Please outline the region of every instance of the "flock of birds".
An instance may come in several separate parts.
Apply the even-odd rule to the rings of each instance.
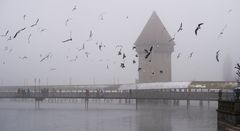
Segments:
[[[16,39],[19,35],[21,33],[27,29],[30,28],[37,26],[40,21],[39,17],[35,22],[28,27],[24,27],[18,30],[13,36],[9,36],[9,30],[8,30],[0,37],[6,37],[8,41],[11,40]],[[120,68],[126,68],[125,61],[125,60],[127,57],[126,53],[122,51],[123,49],[123,45],[116,45],[115,48],[116,48],[118,52],[115,54],[122,57],[120,58],[124,61],[120,63]],[[148,57],[153,53],[153,50],[154,46],[150,46],[150,48],[148,49],[144,49],[145,55],[145,59],[151,62],[151,58]],[[44,55],[40,54],[40,58],[39,62],[43,62],[49,59],[53,56],[52,52],[48,52],[50,53]],[[169,41],[170,42],[175,40],[176,33],[178,33],[181,31],[183,31],[183,24],[182,22],[177,30],[177,31]],[[194,33],[197,37],[199,31],[202,27],[205,24],[203,23],[199,23],[196,27],[194,31]],[[101,51],[107,46],[102,43],[103,42],[96,42],[97,47],[98,45],[98,50]],[[72,34],[71,30],[69,36],[69,37],[61,41],[63,43],[65,43],[73,41]],[[135,51],[135,58],[132,59],[132,64],[136,64],[136,59],[138,58],[138,54],[136,52],[136,46],[134,46],[133,45],[132,50]],[[89,33],[88,40],[86,41],[90,41],[93,40],[94,35],[93,30],[90,30]],[[66,56],[67,59],[71,62],[77,61],[78,57],[79,56],[75,56],[75,57],[70,59],[69,56]],[[103,21],[104,19],[105,12],[102,12],[98,17],[97,19]],[[81,48],[76,48],[76,50],[80,52],[85,50],[85,45],[84,42]],[[216,61],[219,62],[220,49],[216,53]],[[70,18],[69,18],[65,20],[65,26],[68,26],[69,22],[73,20]],[[228,27],[227,26],[226,24],[223,29],[221,31],[218,36],[219,37],[223,34],[224,30]],[[31,41],[32,34],[30,33],[27,39],[28,43],[32,42]],[[87,58],[89,57],[90,53],[90,52],[85,51],[84,53]],[[28,59],[28,56],[20,56],[19,59]],[[194,52],[191,52],[188,57],[188,58],[192,58]],[[72,8],[72,11],[78,10],[76,5]],[[40,32],[43,32],[47,30],[46,28],[42,28],[41,30],[40,28]],[[181,57],[181,53],[178,53],[177,55],[177,59],[179,59]],[[27,16],[25,13],[23,16],[23,20],[25,20]],[[53,71],[57,69],[56,68],[50,68],[49,71]],[[138,71],[142,70],[142,68],[140,67],[138,67]],[[237,69],[240,69],[239,63],[237,67]],[[128,15],[127,17],[126,15],[125,19],[129,19]],[[5,50],[8,50],[8,47],[5,47]],[[106,68],[109,69],[109,65],[107,65]],[[229,10],[228,13],[229,13],[233,10]],[[5,61],[1,64],[5,64],[6,63]],[[240,75],[240,73],[238,70],[238,75]],[[160,71],[160,73],[163,73],[163,71]],[[155,74],[154,72],[151,74]],[[9,52],[11,51],[10,49]]]

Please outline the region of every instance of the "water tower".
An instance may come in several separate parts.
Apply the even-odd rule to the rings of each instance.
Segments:
[[[139,66],[141,69],[139,72],[139,82],[141,83],[158,82],[167,82],[171,81],[171,55],[174,49],[174,45],[175,45],[174,41],[168,41],[172,38],[171,37],[157,15],[155,11],[154,11],[135,43],[137,54],[138,52],[139,58]],[[145,50],[149,51],[152,45],[153,47],[152,52],[147,59],[146,57],[147,53]]]

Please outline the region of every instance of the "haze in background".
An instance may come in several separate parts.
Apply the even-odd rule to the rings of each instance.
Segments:
[[[204,80],[211,81],[234,80],[236,76],[234,67],[237,62],[240,62],[240,44],[238,39],[240,36],[240,0],[180,0],[140,0],[118,0],[50,0],[0,0],[0,35],[3,35],[9,30],[9,32],[6,37],[0,36],[0,85],[29,85],[33,84],[35,78],[40,78],[42,84],[100,84],[134,83],[138,76],[137,68],[138,64],[133,64],[131,60],[138,59],[134,57],[136,53],[132,48],[133,45],[154,10],[155,10],[171,36],[173,37],[179,27],[182,21],[184,30],[176,34],[175,41],[175,50],[172,55],[172,71],[173,81],[181,81]],[[119,48],[116,48],[117,45],[123,45],[122,51],[127,55],[125,61],[118,54]],[[10,36],[13,37],[18,30],[27,26],[26,30],[22,31],[15,39],[7,40]],[[195,36],[194,31],[199,23],[205,23],[198,32],[198,36]],[[42,62],[39,61],[49,53],[51,52],[51,58],[47,59]],[[64,43],[61,42],[69,38],[70,32],[72,32],[72,41]],[[220,50],[219,57],[220,61],[216,62],[215,55],[218,50]],[[125,63],[126,68],[122,69],[120,66],[121,61]],[[30,27],[38,18],[39,22],[36,26]],[[106,46],[100,51],[98,45],[101,44]],[[89,41],[90,30],[94,34]],[[76,50],[82,48],[84,42],[85,49],[81,51]],[[192,58],[188,58],[191,52],[194,52]],[[89,52],[89,58],[86,57],[85,52]],[[180,58],[176,59],[179,52],[181,54]],[[27,55],[27,59],[19,59]],[[27,40],[31,33],[30,42]],[[23,15],[27,15],[24,20]],[[219,36],[222,30],[223,34]],[[67,18],[69,20],[66,25]]]

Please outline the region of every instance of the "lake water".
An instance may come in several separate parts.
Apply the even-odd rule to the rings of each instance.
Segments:
[[[149,101],[139,101],[137,111],[136,109],[135,100],[130,104],[126,104],[123,100],[119,104],[119,100],[115,100],[111,103],[109,102],[90,100],[88,109],[85,109],[83,101],[79,100],[69,101],[64,100],[52,101],[46,101],[40,104],[40,109],[35,111],[34,102],[31,100],[4,100],[0,100],[0,131],[217,131],[217,102],[209,102],[205,101],[201,103],[198,101],[190,101],[190,105],[188,107],[186,101],[180,101],[177,103],[170,101],[153,100]]]

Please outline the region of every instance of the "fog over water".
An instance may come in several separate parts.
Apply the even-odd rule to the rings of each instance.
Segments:
[[[136,52],[131,48],[154,10],[156,12],[169,33],[173,37],[179,27],[181,22],[183,23],[183,30],[177,33],[174,40],[176,44],[172,56],[172,77],[173,81],[212,80],[234,80],[235,76],[235,64],[240,61],[239,42],[238,38],[240,33],[240,0],[180,0],[140,0],[77,0],[0,0],[0,85],[32,85],[34,78],[41,78],[41,84],[77,84],[130,83],[134,83],[138,76],[138,64],[133,64],[132,60],[138,60],[135,56]],[[124,61],[121,56],[116,55],[120,49],[115,47],[118,45],[123,45],[122,51],[128,56]],[[193,33],[199,23],[204,23],[197,36]],[[13,39],[16,32],[25,27],[27,28],[22,31]],[[125,63],[126,68],[122,69],[120,66],[121,61]],[[219,62],[216,61],[216,53],[219,49]],[[61,42],[70,38],[70,31],[72,40],[65,43]],[[40,61],[50,53],[48,60]],[[188,58],[191,52],[194,52],[192,58]],[[84,43],[85,49],[79,52]],[[30,26],[36,23],[37,19],[39,19],[38,23],[32,27]],[[181,57],[177,59],[178,53],[181,53]],[[99,51],[99,45],[103,48]],[[88,59],[85,54],[89,54]],[[93,33],[89,40],[91,32]]]
[[[59,100],[59,102],[48,102],[46,101],[40,104],[40,110],[34,110],[34,101],[24,100],[0,100],[0,122],[1,130],[8,131],[59,131],[124,131],[122,130],[131,131],[217,131],[217,114],[216,110],[217,106],[217,102],[210,102],[204,101],[201,107],[199,101],[190,101],[190,105],[188,107],[186,101],[180,101],[179,104],[173,104],[173,101],[141,101],[140,100],[137,111],[134,103],[130,104],[126,104],[122,101],[121,105],[117,99],[111,103],[104,103],[102,102],[90,101],[88,110],[84,109],[84,103],[74,101],[70,102],[67,100]]]

